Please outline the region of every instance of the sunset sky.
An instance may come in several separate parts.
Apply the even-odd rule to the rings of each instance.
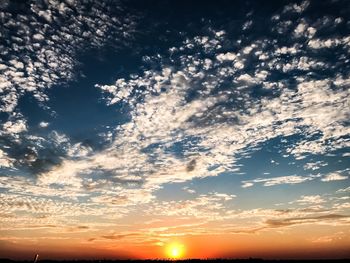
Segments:
[[[57,259],[86,258],[215,258],[222,257],[245,258],[252,257],[275,258],[350,258],[350,0],[317,1],[245,1],[146,0],[142,1],[82,0],[0,0],[0,258],[31,259],[37,253],[43,258]]]

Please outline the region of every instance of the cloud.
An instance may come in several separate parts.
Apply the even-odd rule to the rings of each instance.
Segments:
[[[0,167],[12,167],[13,163],[14,163],[14,159],[8,157],[6,153],[0,149]]]
[[[50,123],[43,121],[39,123],[39,127],[42,128],[46,128],[50,125],[48,124]]]
[[[337,193],[343,193],[350,192],[350,187],[346,187],[348,188],[344,188],[337,190]]]
[[[323,161],[317,161],[315,162],[306,163],[304,166],[304,169],[307,170],[317,170],[328,165],[329,164]]]
[[[51,222],[55,218],[63,218],[68,216],[81,215],[88,215],[90,210],[87,206],[83,204],[75,203],[64,201],[57,201],[42,197],[36,197],[30,196],[7,193],[5,194],[0,194],[0,198],[1,202],[0,205],[1,209],[5,214],[8,213],[13,216],[6,220],[6,225],[10,227],[11,222],[19,222],[24,223],[24,227],[26,227],[25,223],[30,217],[34,215],[32,222],[34,221],[38,223]],[[21,213],[23,216],[21,219]]]
[[[319,223],[324,223],[336,221],[342,221],[344,218],[345,220],[349,217],[345,215],[333,214],[327,214],[329,215],[324,215],[311,217],[289,218],[279,220],[277,219],[271,220],[267,220],[266,223],[268,227],[276,228],[302,224]]]
[[[239,87],[235,93],[223,90],[221,95],[210,92],[228,77],[235,76],[237,81],[253,84],[260,83],[280,86],[268,81],[269,70],[259,70],[265,74],[255,73],[255,78],[248,74],[240,74],[236,71],[226,66],[225,61],[237,60],[237,53],[229,52],[217,54],[217,61],[210,66],[201,68],[200,64],[207,65],[207,59],[204,51],[204,57],[188,58],[182,57],[185,64],[176,71],[172,65],[164,65],[162,70],[158,72],[147,71],[144,76],[140,76],[127,80],[123,78],[116,81],[115,85],[95,85],[107,93],[107,100],[109,105],[127,101],[133,109],[131,113],[132,122],[118,130],[123,134],[122,137],[134,142],[137,148],[136,152],[153,144],[167,145],[179,134],[186,140],[194,138],[201,143],[193,146],[211,153],[204,158],[211,158],[224,168],[224,162],[234,162],[231,152],[237,152],[251,142],[257,143],[281,135],[299,134],[301,126],[309,128],[310,133],[325,131],[325,136],[332,135],[326,131],[328,125],[324,122],[325,116],[339,111],[324,106],[323,102],[329,100],[329,96],[334,96],[334,100],[343,100],[347,95],[341,93],[337,94],[330,90],[329,81],[300,81],[299,90],[293,91],[285,87],[276,88],[281,92],[277,98],[272,90],[272,97],[257,104],[251,104],[253,99],[249,95],[241,93]],[[320,142],[304,141],[289,150],[298,157],[303,153],[311,152],[315,153],[326,151]],[[195,100],[184,103],[187,92],[193,89],[190,84],[197,81],[205,83],[207,88],[197,91],[197,96]],[[342,123],[345,119],[345,115],[338,114],[326,117],[328,122],[337,123],[336,128],[339,132],[336,137],[346,134]],[[158,96],[147,95],[141,105],[135,105],[136,99],[131,96],[141,86],[154,93]],[[223,101],[236,101],[243,105],[247,103],[251,106],[250,110],[239,112],[234,108],[220,106]],[[291,68],[312,67],[307,65],[308,57],[292,64]],[[308,110],[315,112],[315,107],[323,112],[320,116],[308,115]],[[305,178],[296,177],[290,178],[290,183],[310,180]],[[289,101],[300,101],[289,108],[282,106]],[[161,147],[157,149],[153,156],[162,156]],[[242,54],[250,55],[245,50],[252,45],[242,48]],[[313,101],[321,95],[324,89],[324,99]],[[230,133],[235,140],[230,141],[226,136]],[[206,123],[205,116],[214,116],[208,119],[212,124]],[[334,146],[343,147],[343,142],[336,146],[338,141],[334,141]],[[165,154],[162,159],[171,158],[171,154]],[[230,117],[237,126],[230,126]],[[172,50],[172,57],[176,59],[176,53]],[[255,129],[255,134],[249,133],[250,129]],[[177,89],[170,89],[169,84],[173,85]],[[260,44],[258,41],[254,46],[258,48]],[[284,125],[274,124],[285,121]],[[174,138],[170,138],[168,134],[174,134]],[[219,78],[210,78],[216,74]],[[194,42],[190,49],[198,43]],[[163,93],[159,87],[165,88]],[[204,81],[202,76],[208,76]],[[156,178],[151,175],[148,179]],[[242,136],[244,132],[249,136]],[[212,94],[210,96],[203,97],[207,94]],[[304,110],[300,111],[299,105]],[[142,142],[137,138],[143,138]],[[210,164],[209,160],[204,162]],[[271,184],[267,181],[265,185]],[[307,143],[304,148],[303,143]],[[225,157],[224,152],[228,153]],[[146,127],[145,123],[149,123]],[[268,127],[272,127],[270,131]]]
[[[250,187],[254,185],[254,183],[250,182],[245,182],[242,184],[242,188],[246,188]]]
[[[310,2],[306,0],[306,1],[301,2],[299,5],[295,3],[292,3],[285,6],[282,12],[283,13],[287,13],[292,12],[301,13],[305,11],[308,7],[310,4]]]
[[[336,232],[336,233],[329,235],[321,236],[312,240],[313,243],[329,243],[338,241],[342,241],[345,237],[346,239],[346,234],[343,232]]]
[[[226,53],[218,54],[216,57],[216,59],[220,61],[221,62],[228,60],[228,61],[232,61],[236,60],[237,57],[236,54],[228,52]]]
[[[299,23],[295,29],[294,32],[294,34],[298,37],[302,36],[305,31],[306,31],[307,25],[308,24],[303,23]]]
[[[330,48],[340,45],[342,42],[341,40],[334,38],[336,39],[313,39],[308,42],[308,46],[313,49]]]
[[[128,237],[133,236],[137,236],[140,234],[136,233],[126,233],[128,234],[124,234],[108,235],[103,235],[102,237],[106,239],[117,240],[118,240]]]
[[[284,184],[297,184],[312,180],[319,176],[311,175],[307,177],[305,176],[290,175],[292,176],[285,176],[269,178],[259,178],[251,180],[243,181],[242,182],[242,187],[245,188],[250,187],[257,183],[263,183],[264,186],[272,186]]]
[[[349,202],[345,202],[343,203],[338,203],[334,205],[334,208],[338,210],[345,210],[345,211],[349,209],[350,208],[350,204]]]
[[[12,121],[8,121],[3,124],[2,127],[3,130],[2,131],[3,133],[14,134],[25,132],[27,129],[26,123],[25,120],[22,120],[20,119],[14,122]]]
[[[240,234],[260,234],[266,231],[270,232],[276,229],[288,227],[296,227],[305,224],[346,225],[348,224],[348,216],[340,214],[333,213],[326,209],[309,208],[297,209],[262,209],[262,208],[243,210],[236,210],[228,209],[224,206],[208,204],[209,208],[207,210],[205,205],[196,205],[201,198],[196,198],[191,201],[189,200],[178,203],[172,202],[168,204],[173,206],[167,215],[172,217],[172,224],[168,223],[169,217],[163,218],[167,210],[161,210],[161,208],[154,210],[154,219],[157,214],[159,217],[159,211],[163,211],[160,218],[150,222],[151,226],[154,222],[155,227],[152,227],[148,224],[141,228],[140,235],[153,235],[156,237],[161,237],[193,235],[205,235]],[[160,203],[159,206],[163,205],[167,203]],[[172,213],[173,209],[176,212]]]
[[[242,29],[242,30],[246,30],[252,27],[253,21],[251,20],[249,20],[243,24]]]
[[[304,204],[318,204],[323,203],[326,201],[319,195],[311,195],[307,196],[301,196],[301,198],[296,201],[297,203]]]
[[[196,160],[194,159],[190,161],[187,165],[186,170],[189,172],[193,171],[195,168],[196,164]]]
[[[109,146],[97,153],[89,151],[71,151],[70,156],[76,156],[80,160],[65,160],[62,165],[56,166],[51,171],[40,175],[41,182],[57,181],[66,182],[58,177],[54,180],[54,176],[59,174],[64,178],[73,178],[77,187],[86,187],[92,191],[100,191],[107,190],[113,193],[112,182],[128,182],[128,177],[135,178],[134,188],[125,190],[125,195],[109,195],[105,198],[94,198],[95,202],[111,203],[127,206],[135,202],[142,203],[154,200],[154,192],[166,183],[177,183],[210,176],[216,176],[223,172],[234,170],[237,160],[246,149],[278,137],[284,137],[293,135],[302,137],[297,143],[289,145],[286,151],[297,159],[301,159],[310,154],[322,154],[346,147],[348,141],[341,139],[348,134],[348,128],[345,124],[347,117],[346,107],[348,91],[342,88],[348,77],[344,75],[335,77],[330,76],[321,80],[315,79],[309,74],[295,79],[295,87],[287,86],[290,76],[282,74],[279,80],[270,74],[275,70],[284,73],[295,70],[316,71],[325,68],[327,59],[322,57],[322,62],[306,54],[298,55],[303,46],[302,42],[288,45],[272,45],[270,39],[258,39],[230,50],[221,48],[225,41],[231,42],[227,35],[213,31],[204,36],[198,36],[184,40],[182,44],[170,49],[168,53],[146,58],[150,67],[145,66],[140,73],[117,79],[113,84],[98,84],[94,86],[102,91],[107,105],[114,107],[124,103],[129,106],[130,121],[114,128],[115,137]],[[273,178],[259,178],[242,182],[244,188],[260,183],[265,186],[300,183],[313,180],[319,176],[302,176],[293,175]],[[95,172],[108,175],[102,181],[97,181],[92,177]],[[256,61],[252,58],[266,54],[264,61]],[[249,70],[243,73],[239,71],[249,61]],[[336,78],[336,89],[331,85]],[[187,55],[196,49],[195,55]],[[182,149],[175,153],[174,148]],[[173,62],[166,59],[171,56]],[[215,60],[212,55],[215,50]],[[309,138],[318,135],[316,139]]]
[[[76,66],[79,62],[77,55],[92,48],[98,48],[112,41],[115,47],[123,45],[123,41],[127,42],[130,38],[130,33],[134,31],[134,19],[119,2],[109,7],[105,1],[96,2],[92,1],[83,2],[79,0],[72,3],[62,1],[62,3],[29,1],[22,5],[15,2],[4,6],[2,10],[2,20],[3,30],[1,34],[0,76],[0,112],[5,112],[12,116],[13,112],[18,110],[17,105],[19,100],[24,94],[29,93],[36,99],[39,105],[43,106],[43,102],[49,99],[45,90],[55,85],[65,83],[75,78],[77,70]],[[86,9],[84,5],[90,3],[90,8]],[[117,15],[122,13],[123,16]]]
[[[153,213],[156,214],[171,216],[187,216],[196,218],[211,219],[219,219],[223,216],[223,212],[226,208],[227,203],[231,202],[236,196],[223,193],[212,192],[214,193],[202,194],[197,197],[193,199],[178,201],[172,201],[154,202],[152,209]]]
[[[93,1],[57,2],[47,2],[28,1],[23,5],[18,5],[14,2],[2,8],[1,17],[3,29],[1,33],[0,78],[0,111],[2,118],[2,123],[0,127],[0,160],[1,172],[0,185],[10,193],[21,196],[24,192],[32,197],[59,198],[75,200],[82,196],[86,196],[83,186],[85,182],[74,173],[78,174],[87,166],[81,165],[77,167],[71,163],[73,159],[80,159],[90,154],[92,149],[80,142],[74,143],[66,135],[53,131],[39,136],[29,127],[27,120],[32,116],[25,116],[26,112],[21,112],[18,102],[25,95],[31,94],[39,105],[48,111],[47,99],[47,90],[52,87],[59,88],[59,84],[63,84],[75,79],[77,75],[78,56],[93,48],[98,49],[109,43],[116,49],[128,42],[134,29],[135,16],[131,17],[128,11],[119,2],[110,7],[104,0],[97,3]],[[41,121],[38,126],[42,128],[48,128],[49,122]],[[31,203],[24,207],[30,209]],[[87,3],[90,8],[84,8]],[[20,11],[25,8],[25,12]]]
[[[321,177],[321,181],[325,182],[334,181],[345,180],[349,178],[348,176],[342,175],[338,173],[332,173],[328,174],[322,178]]]
[[[188,187],[183,187],[182,189],[187,192],[191,194],[195,194],[197,192],[195,190]]]

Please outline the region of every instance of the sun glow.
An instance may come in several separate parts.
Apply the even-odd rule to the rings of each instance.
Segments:
[[[167,246],[166,251],[167,257],[168,257],[172,259],[179,259],[183,257],[184,255],[184,245],[182,244],[176,243],[172,243]]]

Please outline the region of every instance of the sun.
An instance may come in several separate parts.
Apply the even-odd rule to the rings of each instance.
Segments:
[[[172,243],[167,246],[166,251],[167,257],[171,259],[179,259],[183,257],[184,255],[185,249],[183,244],[177,243]]]

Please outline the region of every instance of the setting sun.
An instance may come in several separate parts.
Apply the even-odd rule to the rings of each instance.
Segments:
[[[177,243],[173,243],[168,245],[166,251],[167,257],[171,258],[172,259],[178,259],[183,257],[184,255],[184,245],[182,244]]]

